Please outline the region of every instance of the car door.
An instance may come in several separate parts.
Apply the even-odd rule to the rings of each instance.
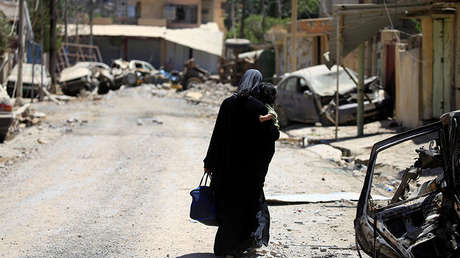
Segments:
[[[314,93],[311,89],[307,82],[304,78],[299,77],[297,83],[298,81],[298,91],[296,95],[295,100],[298,104],[298,119],[303,122],[310,123],[314,123],[319,121],[317,109],[315,103],[315,97]]]
[[[294,117],[296,107],[294,102],[294,98],[297,91],[297,77],[289,77],[282,81],[279,86],[278,89],[277,104],[281,106],[286,114],[289,120],[295,120]]]

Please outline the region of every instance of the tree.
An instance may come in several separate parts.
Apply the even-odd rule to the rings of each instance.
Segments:
[[[11,31],[11,26],[7,18],[4,14],[4,13],[0,11],[0,53],[2,53],[7,50],[10,46],[10,43],[13,37],[10,35]]]

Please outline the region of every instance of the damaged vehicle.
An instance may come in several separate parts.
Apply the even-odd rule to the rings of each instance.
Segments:
[[[23,69],[22,73],[23,91],[22,96],[24,97],[33,98],[39,95],[40,87],[42,84],[45,89],[49,90],[51,86],[51,78],[45,66],[39,64],[35,64],[23,63]],[[12,97],[16,95],[17,80],[18,68],[17,64],[12,70],[10,74],[7,79],[7,91],[9,96]]]
[[[357,243],[365,253],[373,257],[460,257],[460,251],[460,111],[453,111],[442,116],[438,122],[405,132],[376,143],[373,147],[368,164],[367,172],[359,200],[354,224]],[[378,159],[385,157],[386,153],[394,153],[405,147],[409,147],[416,152],[410,152],[407,148],[402,151],[412,157],[392,163],[399,166],[402,161],[406,168],[399,171],[394,179],[381,180],[392,173],[389,167],[383,168]],[[387,200],[376,200],[371,197],[384,192],[389,196]]]
[[[132,85],[136,84],[136,78],[135,74],[130,72],[129,69],[129,62],[125,61],[121,59],[117,59],[112,62],[111,68],[111,72],[114,77],[114,82],[117,88],[120,88],[122,84]]]
[[[138,86],[142,84],[143,83],[152,83],[153,81],[153,75],[157,73],[158,71],[150,64],[144,61],[136,60],[131,60],[129,63],[129,69],[135,76],[136,80],[134,84],[127,81],[129,86]]]
[[[12,102],[6,91],[3,87],[4,86],[0,85],[0,143],[3,143],[8,133],[9,129],[9,128],[13,122],[14,116],[12,110],[13,110],[12,103]]]
[[[330,70],[324,65],[318,65],[299,70],[290,74],[286,74],[277,86],[278,93],[275,107],[279,116],[280,126],[284,127],[288,125],[290,121],[295,121],[305,123],[314,123],[319,122],[325,125],[335,124],[336,110],[335,98],[337,77],[335,67]],[[356,122],[357,112],[357,88],[355,82],[349,77],[352,76],[357,82],[356,73],[346,68],[350,75],[341,67],[339,70],[339,124],[350,124]],[[364,117],[367,119],[385,117],[389,112],[388,108],[389,99],[384,91],[378,87],[378,81],[376,77],[365,79],[364,102]]]
[[[73,66],[65,69],[61,72],[60,77],[60,81],[62,92],[66,95],[72,96],[76,96],[84,90],[89,91],[93,91],[96,87],[99,94],[105,94],[109,92],[109,90],[115,90],[119,88],[114,82],[114,78],[109,67],[106,64],[97,62],[78,62]]]

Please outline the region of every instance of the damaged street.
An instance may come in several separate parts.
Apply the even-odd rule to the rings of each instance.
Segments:
[[[172,91],[159,89],[149,85],[109,93],[98,100],[74,100],[59,106],[51,102],[34,103],[30,108],[48,116],[38,126],[28,127],[12,140],[5,143],[1,148],[0,185],[1,234],[0,253],[7,257],[30,256],[50,257],[99,256],[122,257],[212,257],[212,245],[215,232],[215,227],[205,227],[189,219],[190,191],[199,182],[202,172],[202,162],[214,122],[217,106],[187,101]],[[259,251],[266,257],[310,257],[339,256],[356,257],[352,220],[355,215],[356,201],[340,201],[340,195],[337,200],[324,203],[270,206],[272,221],[270,246]],[[355,177],[332,161],[322,156],[324,150],[304,149],[292,144],[277,143],[277,152],[271,165],[265,187],[267,196],[322,194],[349,192],[358,193],[363,179]],[[334,152],[330,156],[340,157],[340,153]]]
[[[84,0],[0,0],[0,257],[144,257],[213,258],[380,257],[389,258],[460,257],[460,20],[460,0]]]

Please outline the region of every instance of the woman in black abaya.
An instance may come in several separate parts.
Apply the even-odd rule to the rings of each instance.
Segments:
[[[267,109],[262,102],[251,96],[257,94],[259,84],[263,78],[259,71],[251,69],[244,74],[238,91],[232,96],[224,100],[221,105],[206,157],[204,161],[204,170],[212,175],[211,185],[215,192],[217,213],[218,229],[215,240],[214,249],[215,256],[238,256],[248,249],[268,244],[269,236],[269,215],[263,192],[263,186],[269,163],[274,152],[273,143],[279,138],[279,133],[273,123],[263,123],[259,122],[259,115],[267,115]]]

